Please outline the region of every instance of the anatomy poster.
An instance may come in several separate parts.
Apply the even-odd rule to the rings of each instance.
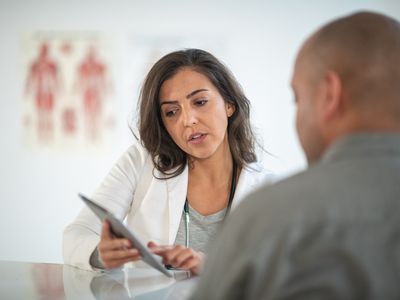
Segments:
[[[24,142],[33,147],[50,147],[56,149],[77,149],[92,146],[96,147],[109,144],[114,127],[115,113],[114,109],[112,73],[111,64],[113,60],[110,40],[99,33],[35,32],[23,35],[21,43],[22,71],[23,76],[22,93],[22,114],[21,118]]]

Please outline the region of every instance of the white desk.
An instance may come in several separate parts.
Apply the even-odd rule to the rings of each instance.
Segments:
[[[197,282],[196,278],[187,279],[187,272],[175,272],[175,278],[169,278],[155,270],[148,268],[126,268],[122,270],[116,270],[103,273],[98,273],[80,270],[69,266],[56,264],[44,264],[0,261],[0,299],[8,300],[17,299],[32,300],[91,299],[117,299],[121,300],[128,299],[187,299]]]

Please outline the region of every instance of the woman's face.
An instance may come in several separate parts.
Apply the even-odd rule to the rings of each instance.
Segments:
[[[160,90],[160,100],[161,114],[164,125],[174,142],[185,152],[192,157],[198,159],[206,159],[211,157],[218,151],[222,151],[228,149],[227,129],[228,121],[228,117],[232,115],[234,111],[234,106],[225,102],[217,89],[206,76],[189,68],[183,68],[171,78],[163,83]]]

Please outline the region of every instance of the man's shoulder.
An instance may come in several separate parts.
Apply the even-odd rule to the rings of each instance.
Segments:
[[[370,159],[344,160],[316,164],[305,170],[271,185],[265,185],[248,196],[247,200],[242,202],[237,209],[238,219],[249,220],[259,219],[266,224],[274,223],[282,225],[284,223],[294,223],[298,221],[302,223],[308,223],[321,219],[327,219],[334,222],[346,219],[360,218],[360,206],[368,214],[375,206],[390,207],[397,198],[400,187],[396,183],[400,178],[400,168],[399,164],[393,164],[393,160],[388,158]]]
[[[282,179],[272,184],[262,186],[248,197],[253,201],[246,201],[246,204],[241,205],[244,206],[253,207],[259,205],[271,205],[275,202],[283,203],[282,202],[283,199],[291,199],[295,196],[300,192],[306,192],[309,188],[309,184],[313,182],[318,176],[314,170],[305,170],[291,176],[287,178]]]
[[[237,221],[241,219],[246,223],[256,220],[263,220],[262,222],[266,224],[273,223],[281,223],[285,220],[292,220],[302,214],[311,214],[318,211],[323,204],[324,200],[324,184],[328,185],[336,180],[338,172],[330,166],[323,166],[318,165],[271,184],[267,184],[257,189],[247,197],[246,201],[243,201],[235,211]]]

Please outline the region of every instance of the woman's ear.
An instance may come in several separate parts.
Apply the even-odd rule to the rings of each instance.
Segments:
[[[236,109],[235,105],[227,102],[225,105],[227,116],[227,117],[231,117],[235,111]]]

